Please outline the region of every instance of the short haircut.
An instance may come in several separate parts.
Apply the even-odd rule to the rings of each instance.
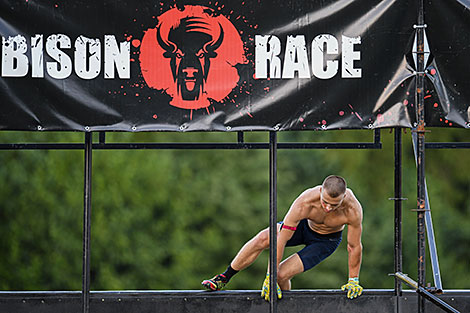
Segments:
[[[346,192],[347,185],[345,179],[339,176],[335,175],[331,175],[326,178],[325,179],[322,185],[325,190],[328,194],[330,196],[334,198],[338,197],[342,195]]]

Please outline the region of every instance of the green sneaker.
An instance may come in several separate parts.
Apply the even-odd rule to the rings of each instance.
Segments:
[[[205,280],[201,283],[203,287],[210,291],[216,291],[220,290],[224,288],[227,282],[227,281],[226,277],[222,274],[219,274],[208,280]]]

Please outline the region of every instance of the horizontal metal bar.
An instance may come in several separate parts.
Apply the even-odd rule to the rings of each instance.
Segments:
[[[425,148],[428,149],[470,149],[470,142],[454,142],[456,143],[450,142],[426,142],[425,144]]]
[[[208,149],[269,149],[269,143],[103,143],[93,144],[93,149],[100,150],[127,150],[150,149],[199,149],[203,150]],[[381,149],[383,144],[379,143],[319,143],[278,143],[277,149]],[[0,150],[84,150],[84,144],[78,143],[18,143],[13,144],[0,144]]]
[[[379,143],[321,143],[315,142],[317,143],[278,143],[278,149],[381,149],[383,144]]]
[[[180,296],[208,297],[209,293],[198,290],[111,290],[104,291],[102,290],[90,290],[91,296],[97,298],[106,296],[111,297],[143,297]],[[0,299],[10,299],[14,298],[23,299],[27,299],[37,297],[42,299],[62,297],[75,297],[79,298],[81,295],[81,291],[32,291],[0,291]],[[287,293],[298,295],[315,295],[338,296],[344,296],[345,292],[338,289],[293,289]],[[226,296],[243,296],[252,294],[258,296],[259,290],[224,290],[216,293],[210,293],[211,296],[218,294]],[[394,289],[364,289],[364,295],[385,296],[394,297]],[[458,289],[456,290],[445,290],[444,295],[448,297],[470,297],[470,289]],[[416,290],[403,290],[404,296],[411,296],[415,294]]]
[[[0,150],[83,150],[85,147],[85,145],[81,143],[14,143],[12,144],[0,144]]]

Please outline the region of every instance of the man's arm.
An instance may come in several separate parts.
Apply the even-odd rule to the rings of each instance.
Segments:
[[[348,254],[349,278],[359,277],[359,275],[362,259],[362,245],[361,241],[362,227],[362,218],[360,223],[348,224],[348,231],[347,240],[348,242],[347,246]]]
[[[348,224],[348,230],[347,239],[348,243],[347,247],[348,253],[349,278],[359,277],[359,275],[362,259],[362,245],[361,241],[362,231],[362,226],[363,214],[361,205],[357,202],[352,209],[352,215]]]
[[[348,251],[348,256],[349,276],[348,283],[342,286],[341,288],[343,291],[347,290],[347,298],[353,299],[361,295],[363,290],[363,289],[359,284],[359,275],[362,258],[362,245],[361,241],[362,229],[362,209],[359,203],[358,206],[353,209],[353,215],[348,225],[348,233],[347,237],[348,243],[347,247]]]
[[[276,265],[277,273],[279,270],[279,265],[282,260],[284,252],[285,247],[289,239],[294,235],[295,229],[303,218],[306,218],[304,211],[302,208],[302,202],[301,198],[305,193],[297,198],[291,206],[283,221],[283,225],[289,226],[286,228],[280,228],[277,238],[277,256]],[[263,284],[261,295],[267,301],[269,301],[269,293],[270,295],[269,286],[269,276],[270,270],[268,265],[268,270],[267,275]],[[277,283],[277,294],[279,299],[282,298],[282,293],[280,288]]]
[[[284,252],[285,247],[288,240],[291,239],[295,231],[294,229],[297,227],[301,220],[307,217],[306,211],[303,204],[303,199],[307,193],[305,192],[294,201],[284,219],[283,222],[284,225],[288,226],[288,228],[281,228],[278,234],[277,243],[277,264],[276,262],[277,269],[279,269],[279,265],[282,260]],[[287,229],[289,228],[295,228],[293,229]]]

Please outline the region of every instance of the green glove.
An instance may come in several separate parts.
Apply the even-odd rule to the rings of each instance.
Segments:
[[[347,296],[349,299],[353,299],[361,295],[363,290],[363,287],[360,286],[358,277],[354,277],[356,278],[349,278],[348,283],[342,286],[341,289],[343,291],[348,290]]]
[[[265,297],[263,298],[267,301],[269,301],[270,289],[269,283],[270,279],[270,276],[268,272],[267,274],[263,284],[261,292],[261,297]],[[277,295],[280,300],[282,297],[282,292],[278,284],[276,282],[277,288]]]

